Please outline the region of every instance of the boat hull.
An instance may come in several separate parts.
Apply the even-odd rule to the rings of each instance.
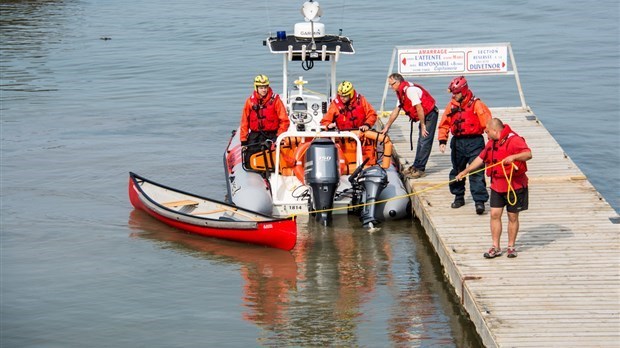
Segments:
[[[264,179],[260,174],[246,171],[243,167],[242,160],[242,153],[241,144],[239,138],[239,129],[232,136],[228,147],[224,156],[224,165],[228,195],[227,202],[239,207],[267,215],[273,215],[273,201],[268,187]]]
[[[291,250],[296,245],[297,231],[296,221],[292,219],[281,219],[273,218],[254,212],[241,209],[232,205],[177,190],[155,183],[130,172],[128,192],[131,204],[137,209],[144,211],[156,219],[170,226],[192,233],[204,236],[260,245],[286,250]],[[222,211],[227,209],[237,215],[243,212],[248,216],[255,217],[250,219],[232,221],[226,218],[213,219],[178,211],[170,208],[150,195],[140,186],[147,182],[151,190],[160,189],[172,198],[174,193],[178,194],[178,201],[189,199],[201,204],[206,203],[215,203]]]
[[[382,221],[399,220],[407,217],[410,215],[411,205],[410,200],[406,189],[394,165],[386,170],[389,183],[382,191],[377,200],[383,203],[378,203],[375,212],[375,217]]]

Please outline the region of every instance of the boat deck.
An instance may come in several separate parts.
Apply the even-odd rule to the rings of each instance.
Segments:
[[[449,208],[453,198],[447,186],[449,172],[451,168],[449,147],[444,154],[440,153],[435,140],[425,177],[407,182],[409,192],[421,192],[411,196],[414,212],[424,228],[442,263],[445,272],[486,347],[528,347],[563,346],[619,347],[620,341],[620,229],[616,212],[596,190],[532,112],[519,108],[491,108],[492,113],[525,138],[533,153],[533,159],[528,162],[528,175],[530,179],[530,197],[529,210],[520,214],[520,230],[517,240],[518,257],[510,260],[504,256],[493,259],[484,259],[482,254],[492,245],[489,226],[489,207],[482,216],[476,215],[467,183],[466,205],[459,209]],[[409,148],[409,122],[407,117],[401,115],[390,129],[390,135],[402,164],[413,162],[414,154]],[[507,220],[504,212],[501,246],[505,249],[507,242]],[[416,128],[413,141],[415,146],[418,132]]]

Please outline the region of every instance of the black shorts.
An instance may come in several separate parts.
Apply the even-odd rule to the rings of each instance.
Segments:
[[[510,194],[510,201],[514,203],[515,195],[516,193],[516,203],[513,205],[510,204],[508,198],[508,193],[499,193],[491,189],[490,202],[490,208],[502,208],[506,206],[506,211],[513,213],[518,213],[528,209],[528,204],[529,196],[527,187],[516,190]]]

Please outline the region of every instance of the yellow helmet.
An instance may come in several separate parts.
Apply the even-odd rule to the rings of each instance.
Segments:
[[[254,79],[254,87],[257,88],[260,86],[269,86],[270,82],[269,83],[269,79],[266,75],[262,74],[261,75],[257,75]]]
[[[341,96],[345,96],[352,97],[355,91],[352,83],[348,81],[343,81],[339,84],[338,89],[338,94]]]

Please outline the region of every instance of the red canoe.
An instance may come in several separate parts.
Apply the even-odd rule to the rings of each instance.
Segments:
[[[129,185],[129,197],[132,204],[136,209],[140,209],[166,224],[185,231],[205,236],[255,244],[286,250],[290,250],[295,246],[297,237],[297,229],[296,222],[292,219],[283,219],[271,217],[222,202],[178,190],[162,185],[130,172]]]

